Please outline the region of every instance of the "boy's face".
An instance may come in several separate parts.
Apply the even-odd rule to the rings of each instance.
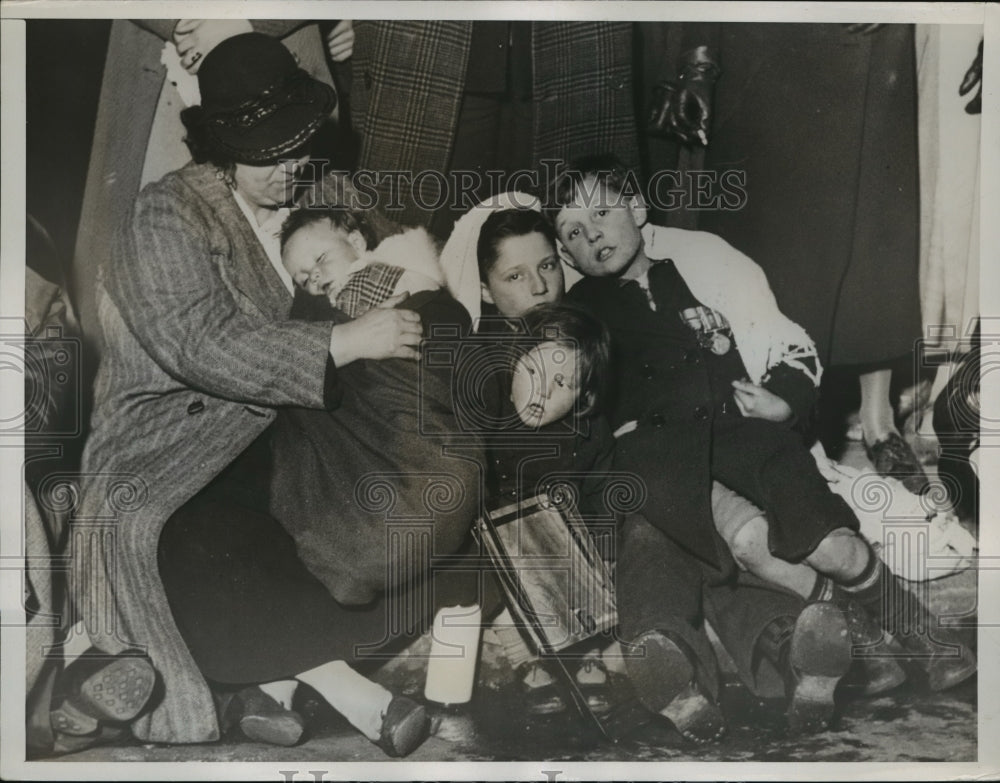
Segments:
[[[519,359],[515,367],[512,383],[511,400],[520,419],[527,427],[538,428],[564,418],[572,412],[579,396],[577,385],[577,350],[552,341],[537,345]]]
[[[620,275],[626,272],[642,251],[643,246],[640,228],[645,219],[645,210],[637,199],[628,199],[603,183],[598,183],[594,177],[587,177],[576,189],[572,203],[562,208],[555,219],[555,228],[568,262],[587,276],[599,277]]]
[[[349,267],[366,250],[364,238],[358,231],[347,232],[335,226],[328,220],[322,220],[306,225],[294,232],[287,240],[282,251],[282,262],[297,286],[313,294],[326,294],[333,297],[342,289],[349,275]]]
[[[513,318],[520,317],[538,304],[558,302],[563,298],[565,287],[562,266],[555,249],[547,237],[543,233],[534,232],[521,236],[512,236],[501,241],[496,262],[482,283],[482,296],[485,301],[494,304],[502,315]]]

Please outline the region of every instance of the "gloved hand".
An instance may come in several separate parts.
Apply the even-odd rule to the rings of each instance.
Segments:
[[[663,137],[672,136],[689,145],[697,144],[708,145],[708,131],[711,119],[715,83],[721,73],[717,56],[706,46],[700,46],[683,54],[679,61],[679,75],[676,83],[664,82],[655,86],[648,123],[648,131],[651,135]]]
[[[983,41],[981,40],[976,57],[972,64],[967,71],[959,88],[959,95],[964,96],[970,92],[978,85],[979,88],[976,94],[965,107],[965,111],[970,114],[981,114],[982,74]]]

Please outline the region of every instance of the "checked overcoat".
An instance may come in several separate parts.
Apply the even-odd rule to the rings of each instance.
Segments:
[[[358,169],[378,172],[401,171],[415,177],[422,171],[447,172],[463,95],[472,31],[472,21],[364,21],[355,22],[356,35],[351,93],[352,121],[362,140]],[[546,159],[571,159],[598,152],[615,152],[629,167],[639,164],[632,79],[632,27],[631,23],[591,22],[538,22],[532,24],[532,97],[534,104],[533,162],[536,168]],[[389,212],[399,222],[426,222],[431,215],[404,198],[402,213]],[[389,182],[377,187],[381,199],[389,199]],[[433,202],[435,190],[431,190],[424,203]],[[426,181],[426,188],[437,188],[437,182]]]

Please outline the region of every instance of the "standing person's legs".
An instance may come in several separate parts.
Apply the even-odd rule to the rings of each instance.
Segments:
[[[885,367],[860,372],[859,379],[861,394],[860,417],[866,454],[879,474],[898,478],[909,491],[919,494],[928,486],[927,476],[910,446],[900,434],[895,424],[894,413],[890,397],[890,390],[893,374],[892,369]]]
[[[512,184],[509,179],[516,171],[533,171],[534,104],[531,99],[509,97],[501,93],[493,94],[465,93],[456,126],[447,180],[451,190],[447,204],[436,212],[431,224],[431,232],[442,238],[448,237],[456,220],[478,202],[517,186],[521,190],[527,189],[527,179],[515,179]],[[488,172],[501,172],[491,176]]]

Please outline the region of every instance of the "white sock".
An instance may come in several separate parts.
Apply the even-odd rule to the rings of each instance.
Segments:
[[[516,670],[520,666],[530,660],[537,658],[525,641],[519,629],[515,626],[513,617],[506,607],[494,620],[492,626],[504,649],[504,653],[512,669]]]
[[[85,652],[92,646],[90,639],[83,621],[79,621],[71,627],[64,640],[61,649],[65,666],[68,666]]]
[[[380,738],[383,717],[393,697],[391,692],[355,671],[343,661],[333,661],[297,675],[296,679],[311,686],[354,726],[373,742]]]
[[[282,680],[262,684],[258,686],[263,692],[275,700],[286,710],[291,710],[292,706],[292,701],[298,684],[296,680]]]

